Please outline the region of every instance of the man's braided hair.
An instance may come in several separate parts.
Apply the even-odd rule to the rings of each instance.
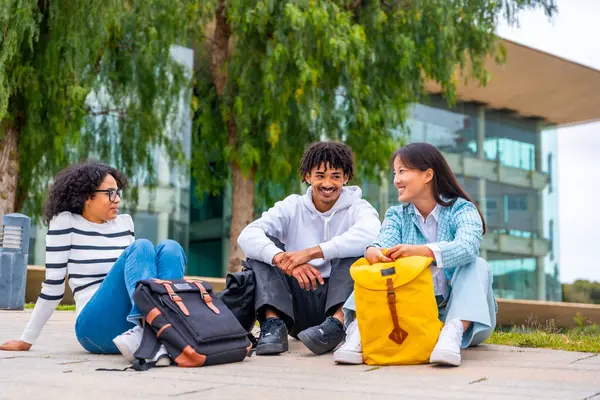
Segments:
[[[326,141],[324,142],[317,142],[310,145],[303,155],[300,165],[299,172],[302,178],[302,182],[306,182],[306,175],[309,174],[314,167],[319,167],[322,163],[326,168],[342,169],[344,174],[348,177],[348,180],[352,180],[354,175],[354,155],[351,149],[342,142]]]

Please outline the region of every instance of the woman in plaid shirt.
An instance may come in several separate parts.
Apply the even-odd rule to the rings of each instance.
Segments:
[[[479,246],[486,227],[483,216],[460,185],[440,151],[433,146],[425,143],[412,143],[396,151],[392,157],[395,185],[398,191],[398,199],[401,205],[390,207],[386,213],[380,232],[375,242],[366,249],[365,258],[371,263],[392,261],[400,257],[415,256],[425,256],[434,258],[436,266],[432,268],[435,292],[440,318],[445,324],[430,358],[430,363],[459,366],[461,362],[461,349],[480,344],[488,338],[495,328],[497,305],[492,288],[493,275],[489,264],[479,257]],[[333,354],[336,363],[361,364],[363,359],[358,326],[354,317],[355,303],[353,294],[344,305],[347,327],[346,343]],[[387,256],[383,254],[383,249],[387,249]]]

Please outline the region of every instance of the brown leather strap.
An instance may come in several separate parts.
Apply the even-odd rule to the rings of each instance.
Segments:
[[[152,324],[152,323],[155,319],[158,316],[162,314],[160,310],[156,307],[155,307],[147,313],[146,320],[151,326]]]
[[[160,328],[156,335],[157,338],[159,338],[163,332],[163,331],[172,326],[172,324],[166,324],[161,328]]]
[[[152,281],[158,284],[163,284],[167,283],[170,284],[173,282],[166,280],[162,280],[155,278],[153,279],[152,280]]]
[[[396,305],[396,297],[393,285],[393,281],[391,277],[386,280],[387,286],[387,290],[388,304],[391,314],[392,320],[394,327],[392,331],[389,336],[390,339],[398,344],[402,344],[406,338],[408,334],[405,330],[400,327],[398,319],[398,315]]]
[[[186,317],[190,315],[188,310],[180,296],[175,293],[172,287],[169,283],[163,283],[163,285],[166,289],[172,301],[174,301]]]
[[[220,314],[220,310],[215,306],[210,295],[202,284],[201,281],[191,280],[186,280],[189,284],[193,284],[195,285],[199,288],[202,299],[209,308],[210,309],[216,314]]]

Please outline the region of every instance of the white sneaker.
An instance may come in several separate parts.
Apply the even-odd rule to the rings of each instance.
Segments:
[[[124,357],[129,363],[133,363],[135,359],[134,355],[141,343],[143,335],[143,328],[137,326],[112,339],[114,340],[112,341]],[[156,354],[151,360],[147,360],[147,362],[155,362],[157,367],[170,365],[170,361],[168,353],[164,345],[161,346]]]
[[[143,334],[143,330],[140,326],[135,326],[135,327],[114,338],[113,342],[127,361],[131,363],[135,360],[134,354],[140,346],[142,340]]]
[[[358,365],[364,363],[360,333],[358,328],[357,319],[351,322],[346,331],[345,343],[340,348],[334,352],[333,357],[334,362],[341,364],[349,364]]]
[[[437,342],[430,357],[430,363],[454,366],[460,366],[461,362],[461,346],[464,328],[462,323],[459,319],[455,319],[444,325]]]
[[[161,345],[159,349],[153,358],[149,360],[147,358],[146,362],[153,362],[155,363],[155,367],[166,367],[171,365],[171,360],[169,355],[164,345]]]

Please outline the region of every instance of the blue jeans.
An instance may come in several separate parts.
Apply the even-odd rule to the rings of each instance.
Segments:
[[[443,322],[455,319],[474,322],[464,334],[461,348],[465,348],[478,345],[484,342],[494,331],[496,324],[497,303],[492,289],[493,275],[491,268],[483,258],[477,258],[475,262],[457,269],[452,278],[450,295],[448,299],[438,306],[439,319]],[[353,292],[343,307],[346,326],[355,318],[356,305]]]
[[[177,242],[170,240],[163,241],[156,248],[148,239],[138,239],[128,247],[117,260],[96,292],[78,315],[75,326],[76,337],[85,350],[97,354],[119,354],[118,350],[112,341],[113,338],[134,327],[136,322],[142,317],[133,300],[133,296],[137,283],[142,280],[156,278],[165,280],[170,279],[183,279],[186,265],[186,256],[181,246]]]

